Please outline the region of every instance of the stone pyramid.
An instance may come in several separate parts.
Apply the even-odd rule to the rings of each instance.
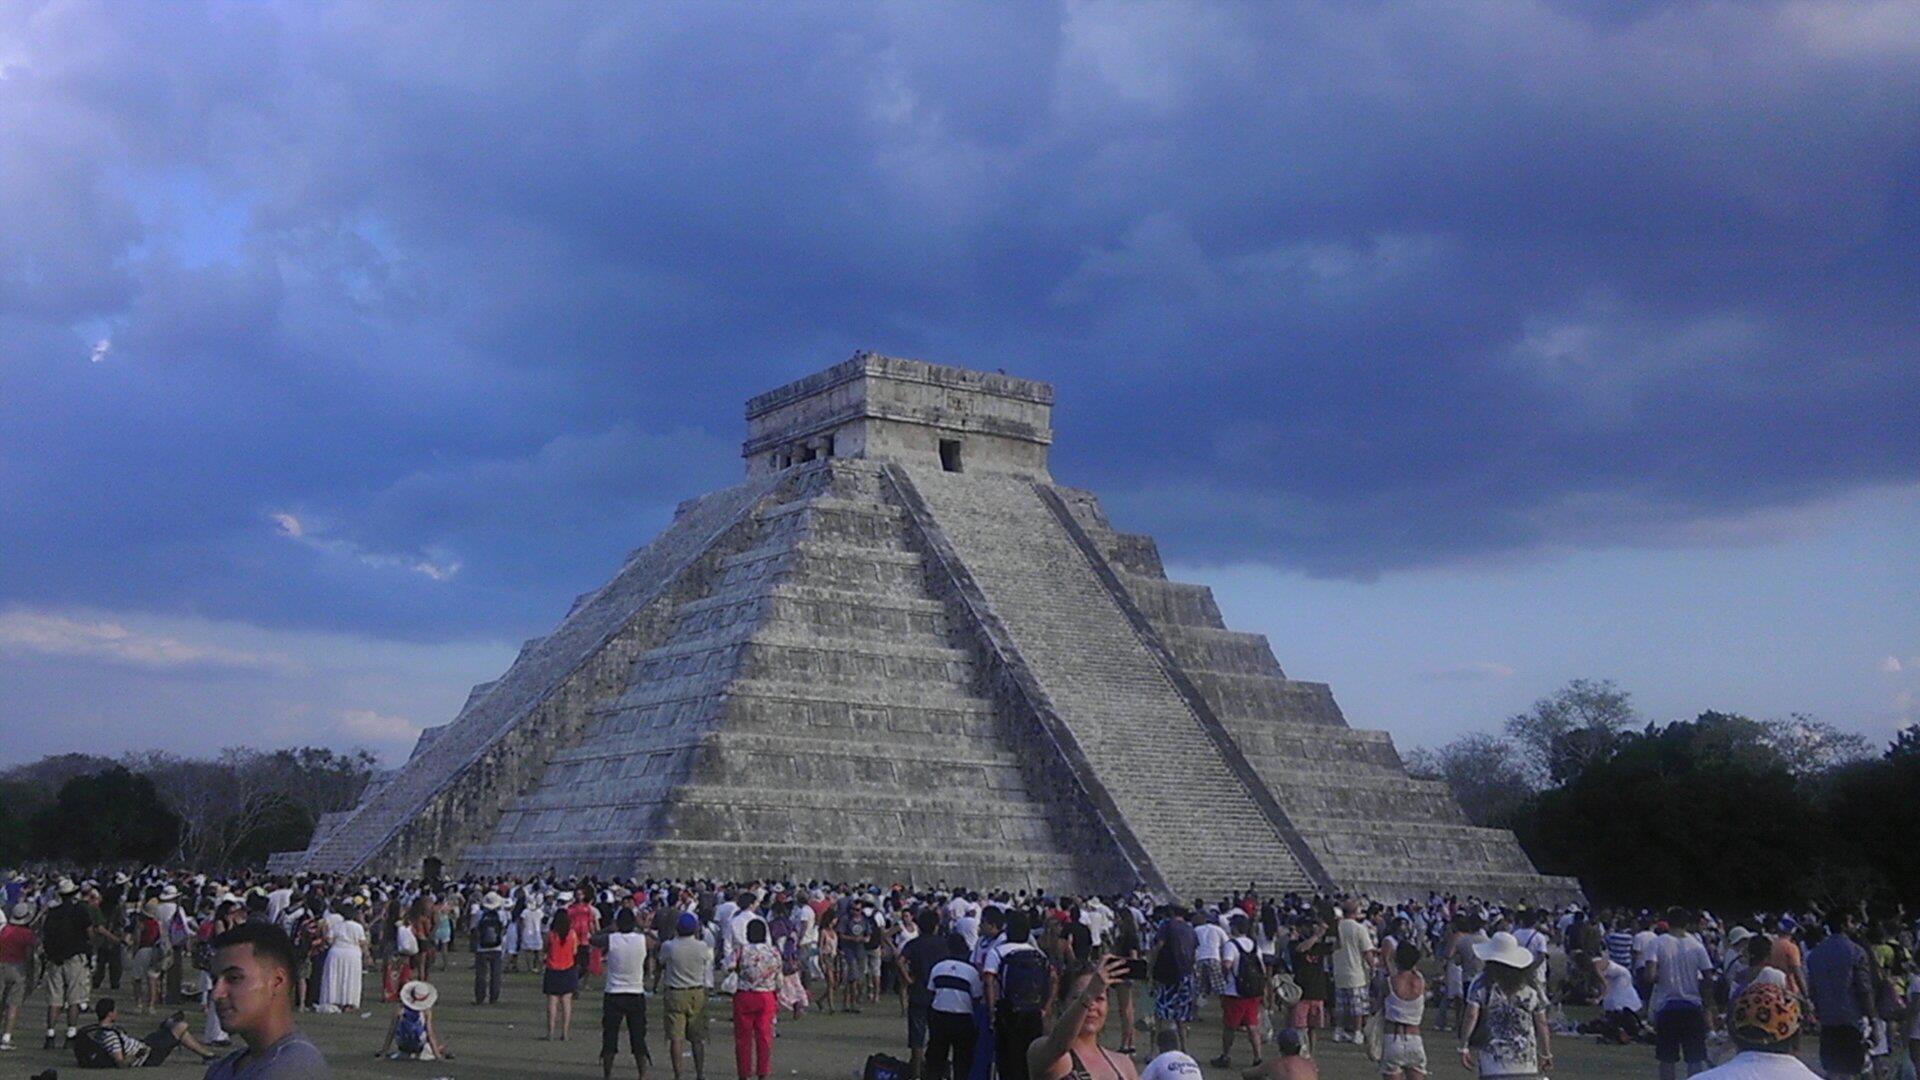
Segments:
[[[1047,468],[1053,389],[1041,382],[865,354],[749,401],[745,483],[681,504],[671,525],[600,590],[580,597],[554,634],[528,643],[500,680],[477,687],[453,722],[424,733],[407,763],[371,787],[355,810],[325,819],[307,851],[275,856],[277,868],[413,870],[430,857],[456,872],[558,871],[747,879],[776,876],[1084,891],[1143,887],[1164,895],[1210,894],[1237,888],[1361,890],[1380,897],[1442,890],[1545,901],[1578,896],[1576,882],[1539,875],[1508,832],[1470,826],[1442,784],[1408,778],[1388,735],[1349,728],[1326,685],[1287,678],[1262,636],[1227,630],[1209,589],[1167,580],[1151,538],[1114,531],[1091,494],[1053,484]]]

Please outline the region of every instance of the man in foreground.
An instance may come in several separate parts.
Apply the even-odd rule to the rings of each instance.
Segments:
[[[293,945],[283,930],[268,923],[243,923],[213,937],[212,1002],[224,1029],[243,1038],[247,1046],[215,1062],[206,1073],[207,1080],[324,1080],[331,1075],[320,1050],[295,1027],[293,1016],[294,974]]]
[[[1795,1057],[1800,1045],[1801,1009],[1799,998],[1778,985],[1756,983],[1751,985],[1731,1003],[1727,1028],[1739,1052],[1724,1064],[1699,1074],[1695,1080],[1813,1080],[1816,1074]]]

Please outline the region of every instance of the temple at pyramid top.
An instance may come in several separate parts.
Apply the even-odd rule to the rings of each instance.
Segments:
[[[1046,383],[861,351],[843,363],[749,399],[745,410],[749,433],[742,449],[750,479],[823,458],[865,458],[960,472],[994,473],[1047,479],[1053,387]]]

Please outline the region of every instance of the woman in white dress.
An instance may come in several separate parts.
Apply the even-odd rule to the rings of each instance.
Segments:
[[[364,948],[369,938],[353,907],[343,898],[336,908],[341,920],[330,927],[330,945],[326,955],[321,990],[321,1011],[358,1011],[361,1004]]]
[[[542,971],[545,922],[546,913],[539,893],[529,889],[525,897],[525,905],[519,921],[520,937],[519,943],[521,952],[532,954],[530,958],[531,970]]]

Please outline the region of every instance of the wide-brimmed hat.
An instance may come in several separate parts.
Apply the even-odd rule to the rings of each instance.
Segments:
[[[127,885],[131,880],[127,872],[121,871],[115,873],[112,880],[115,885]]]
[[[1737,948],[1753,937],[1753,932],[1744,926],[1735,925],[1726,935],[1725,943],[1728,948]]]
[[[1729,1032],[1740,1042],[1754,1046],[1765,1046],[1784,1042],[1798,1034],[1802,1019],[1800,1002],[1780,986],[1769,983],[1754,983],[1743,991],[1732,1003],[1728,1025]]]
[[[1512,933],[1502,930],[1492,935],[1489,940],[1474,944],[1473,949],[1476,956],[1483,961],[1500,963],[1517,968],[1530,967],[1537,959],[1531,951],[1520,945]]]
[[[419,1011],[430,1009],[437,1003],[438,991],[432,984],[418,979],[404,983],[399,992],[399,1000],[404,1006]]]
[[[162,888],[158,895],[160,900],[167,901],[171,901],[177,899],[180,895],[179,890],[175,885],[169,884]]]
[[[574,898],[573,892],[564,890],[557,893],[555,896],[556,901],[564,904],[571,903]]]
[[[506,903],[505,899],[497,892],[489,891],[482,895],[479,902],[482,908],[489,911],[498,909]]]
[[[26,901],[19,901],[14,904],[9,912],[11,920],[17,923],[26,923],[32,919],[34,912],[33,903]]]
[[[58,880],[55,892],[60,896],[69,896],[78,892],[78,886],[71,878],[63,877]]]

